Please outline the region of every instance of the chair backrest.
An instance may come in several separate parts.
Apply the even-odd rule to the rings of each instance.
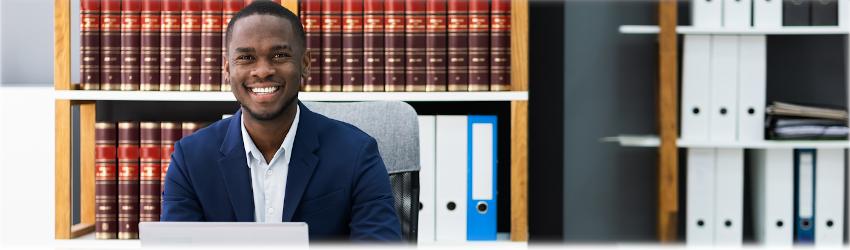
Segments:
[[[388,172],[395,199],[395,208],[400,220],[403,239],[415,244],[418,227],[419,197],[419,173],[420,165],[419,154],[418,121],[416,112],[408,103],[397,101],[389,102],[303,102],[310,110],[328,117],[354,125],[376,139],[380,153],[383,159]]]

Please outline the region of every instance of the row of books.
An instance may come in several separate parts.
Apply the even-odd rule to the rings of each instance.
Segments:
[[[175,142],[208,124],[200,122],[97,122],[95,126],[95,208],[95,234],[97,239],[138,239],[138,225],[140,221],[160,221],[161,192]]]
[[[767,27],[772,28],[786,26],[839,26],[839,0],[785,0],[781,1],[771,0],[693,0],[692,5],[692,26],[697,27],[704,27],[717,28],[722,27],[737,28],[758,27],[762,28]]]
[[[497,91],[510,89],[510,0],[504,0],[341,0],[304,0],[299,3],[300,15],[306,33],[307,47],[311,52],[311,73],[302,85],[303,91]],[[231,17],[253,0],[81,0],[81,76],[79,88],[86,90],[161,91],[230,91],[230,85],[223,76],[224,54],[224,35]]]
[[[775,102],[767,107],[767,119],[765,123],[767,127],[767,139],[782,140],[846,140],[848,136],[848,114],[846,109],[829,108],[811,105],[803,105],[780,102]]]

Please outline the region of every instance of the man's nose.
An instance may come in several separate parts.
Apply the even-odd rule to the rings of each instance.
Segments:
[[[251,73],[252,73],[252,77],[254,77],[260,79],[265,79],[275,74],[275,70],[273,66],[266,60],[258,60],[258,62],[256,63],[254,68]]]

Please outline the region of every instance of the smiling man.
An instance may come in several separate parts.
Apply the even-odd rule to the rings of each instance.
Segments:
[[[226,35],[225,77],[229,79],[232,91],[242,108],[231,117],[217,122],[177,142],[165,180],[162,221],[205,221],[276,222],[301,221],[308,223],[310,239],[382,240],[400,241],[400,224],[396,215],[388,175],[374,139],[354,126],[313,113],[298,101],[298,91],[302,80],[309,75],[310,52],[305,50],[305,34],[298,17],[278,4],[266,1],[255,1],[236,14],[230,21]]]

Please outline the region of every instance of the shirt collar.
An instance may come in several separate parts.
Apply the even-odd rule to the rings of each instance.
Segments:
[[[252,166],[251,159],[255,159],[261,161],[265,160],[263,155],[259,149],[256,146],[249,134],[248,134],[244,124],[244,120],[245,112],[241,112],[243,117],[240,117],[240,123],[243,143],[246,155],[247,164],[250,169]],[[300,115],[300,107],[296,105],[296,113],[291,126],[284,138],[284,140],[277,152],[283,150],[285,158],[288,158],[291,154],[294,143],[294,138],[298,127]]]

